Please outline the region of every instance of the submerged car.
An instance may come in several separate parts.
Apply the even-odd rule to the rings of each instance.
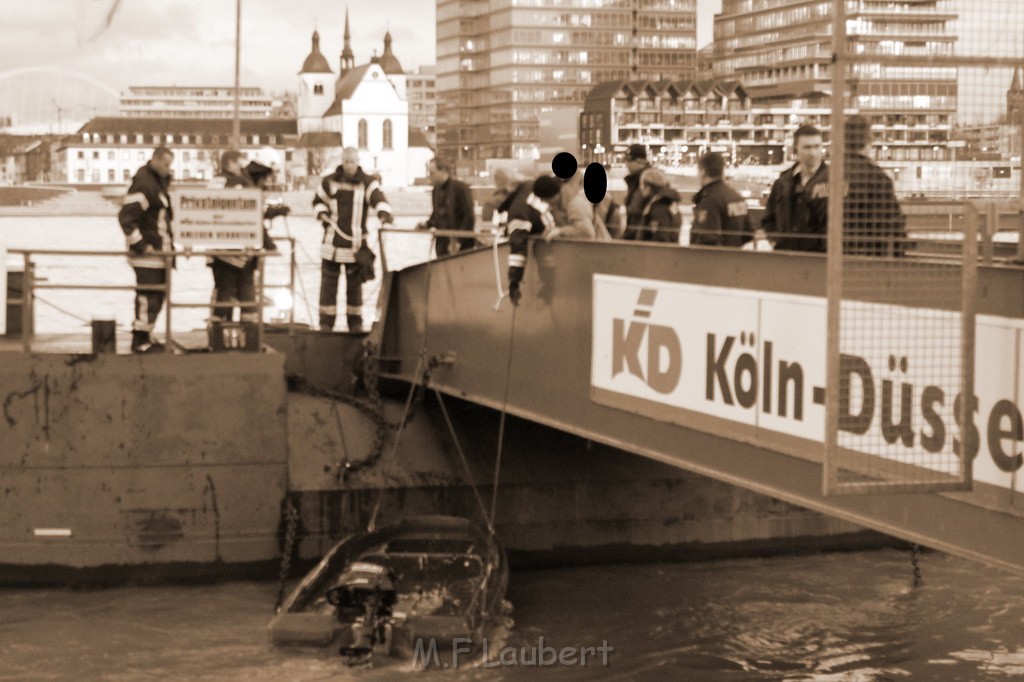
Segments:
[[[377,654],[411,659],[431,653],[438,663],[448,653],[480,649],[492,630],[504,619],[508,566],[505,554],[493,535],[465,518],[442,516],[413,517],[375,531],[353,535],[335,545],[291,593],[269,625],[269,637],[275,645],[324,648],[334,647],[349,665],[366,664]]]

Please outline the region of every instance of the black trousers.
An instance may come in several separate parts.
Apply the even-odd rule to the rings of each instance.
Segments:
[[[341,268],[343,264],[332,261],[322,260],[320,293],[319,302],[320,330],[327,331],[333,329],[337,315],[337,292]],[[346,272],[346,315],[349,329],[362,326],[362,283],[359,277],[359,267],[354,263],[344,264]]]
[[[152,332],[157,318],[162,308],[165,298],[164,292],[158,291],[136,291],[134,309],[134,320],[132,326],[133,332],[144,333],[148,334]],[[166,270],[162,268],[152,268],[134,267],[137,285],[149,285],[166,284]]]
[[[215,287],[214,294],[216,303],[225,303],[226,305],[215,307],[212,313],[213,317],[224,321],[233,321],[234,315],[234,307],[239,305],[241,321],[245,322],[249,321],[254,322],[258,321],[257,307],[253,304],[240,306],[240,302],[254,302],[256,297],[255,274],[257,260],[251,257],[243,268],[236,267],[220,260],[214,260],[211,265]]]

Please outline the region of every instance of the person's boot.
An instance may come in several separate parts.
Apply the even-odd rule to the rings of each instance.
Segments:
[[[359,333],[363,332],[362,319],[361,315],[348,315],[347,320],[348,332]]]
[[[320,315],[320,319],[319,328],[321,332],[331,332],[334,326],[336,318],[334,315]]]

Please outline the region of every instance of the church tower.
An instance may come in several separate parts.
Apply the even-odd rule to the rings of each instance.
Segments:
[[[350,70],[355,67],[355,60],[354,53],[351,47],[351,41],[348,9],[346,6],[345,25],[343,40],[343,49],[340,58],[340,65],[339,80]]]
[[[299,133],[320,131],[324,113],[334,100],[335,92],[335,80],[331,69],[319,46],[320,38],[318,32],[313,30],[311,51],[305,59],[299,74],[300,81],[297,106],[298,128]]]
[[[1006,119],[1008,124],[1013,125],[1019,125],[1024,124],[1024,88],[1021,81],[1021,67],[1014,67],[1012,82],[1009,89],[1006,94]]]

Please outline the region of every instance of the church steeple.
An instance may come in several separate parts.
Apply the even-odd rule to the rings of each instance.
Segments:
[[[1021,68],[1015,66],[1010,87],[1006,94],[1006,113],[1008,122],[1012,125],[1020,125],[1024,118],[1024,87],[1022,87]]]
[[[351,37],[350,32],[348,8],[346,7],[344,36],[343,34],[344,43],[341,55],[341,66],[340,68],[342,76],[349,70],[355,67],[355,58],[351,46]]]

